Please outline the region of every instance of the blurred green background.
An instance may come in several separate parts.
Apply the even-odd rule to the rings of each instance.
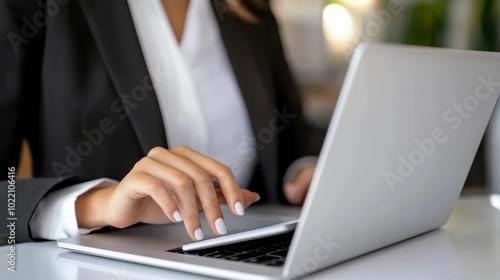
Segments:
[[[403,36],[389,40],[396,43],[440,47],[446,47],[446,35],[449,28],[449,17],[453,16],[451,6],[456,1],[446,0],[434,0],[432,1],[419,1],[408,13],[408,21],[404,29]],[[461,31],[465,33],[469,32],[472,34],[468,49],[488,51],[500,51],[499,32],[499,5],[497,0],[475,0],[470,3],[469,17],[462,15],[464,19],[470,18],[469,24],[469,28]],[[390,4],[390,0],[385,0],[383,4],[387,7]],[[468,1],[460,0],[463,3]]]

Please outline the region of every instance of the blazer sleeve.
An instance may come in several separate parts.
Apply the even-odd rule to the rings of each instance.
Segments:
[[[20,0],[0,0],[0,146],[0,222],[0,240],[8,244],[9,236],[15,236],[15,243],[32,241],[29,228],[29,221],[36,207],[40,201],[48,192],[83,181],[75,178],[38,178],[27,180],[15,180],[15,184],[8,184],[8,167],[17,167],[22,139],[34,137],[37,130],[36,123],[32,121],[38,119],[38,111],[43,48],[45,32],[43,18],[39,16],[43,10],[42,1]],[[14,223],[16,228],[13,232],[4,224],[8,221]],[[8,210],[9,202],[13,202],[15,198],[13,217]],[[7,218],[16,218],[16,220],[7,220]],[[10,187],[10,195],[7,194]]]
[[[35,241],[30,235],[29,222],[38,204],[44,196],[51,191],[54,191],[83,182],[84,180],[74,177],[70,178],[65,178],[62,180],[58,178],[40,178],[25,180],[15,180],[14,184],[10,184],[8,180],[0,182],[0,196],[2,208],[0,211],[0,220],[8,224],[13,223],[15,226],[10,228],[4,225],[0,226],[0,240],[4,240],[1,243],[11,244],[13,239],[16,243]],[[14,206],[13,209],[9,207]]]

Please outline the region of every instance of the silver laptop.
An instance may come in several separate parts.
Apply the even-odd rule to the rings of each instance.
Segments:
[[[210,276],[237,279],[290,279],[297,278],[440,227],[447,221],[461,190],[498,98],[500,89],[500,53],[490,53],[377,44],[364,44],[355,50],[320,156],[316,172],[298,221],[291,218],[250,212],[242,218],[225,213],[230,235],[192,244],[181,224],[154,226],[150,225],[60,240],[57,246],[84,253]]]

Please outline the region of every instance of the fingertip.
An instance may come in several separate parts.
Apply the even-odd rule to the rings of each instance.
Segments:
[[[295,184],[291,183],[286,183],[285,186],[284,193],[289,203],[296,205],[298,205],[302,203],[301,199],[302,200],[300,191],[296,186]]]
[[[183,218],[179,211],[175,211],[173,214],[174,222],[182,222],[183,220]]]
[[[204,239],[204,235],[202,230],[201,228],[197,228],[194,232],[193,234],[194,236],[195,241],[200,241]]]
[[[242,203],[239,201],[235,203],[234,206],[235,211],[239,216],[243,216],[244,214],[244,209]]]
[[[227,234],[227,228],[223,218],[218,218],[215,222],[215,227],[217,231],[218,234],[223,235]]]
[[[285,190],[287,189],[291,189],[296,188],[296,184],[291,182],[288,182],[284,184],[284,188]]]
[[[254,195],[254,202],[256,202],[260,200],[261,198],[259,194],[255,192],[253,193]]]

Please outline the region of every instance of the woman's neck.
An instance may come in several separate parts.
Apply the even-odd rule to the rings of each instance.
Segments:
[[[163,6],[164,8],[176,38],[179,43],[181,42],[185,24],[186,20],[187,13],[189,5],[190,0],[162,0]]]

